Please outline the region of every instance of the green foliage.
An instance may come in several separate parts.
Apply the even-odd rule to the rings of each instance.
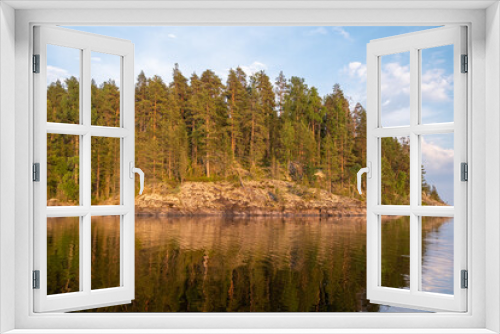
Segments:
[[[238,168],[247,170],[250,179],[291,179],[301,184],[352,197],[360,197],[356,191],[356,172],[366,164],[366,110],[358,103],[351,111],[348,101],[339,85],[335,84],[331,93],[322,98],[315,87],[309,87],[303,78],[293,77],[289,80],[281,73],[273,84],[265,72],[261,71],[248,77],[241,68],[229,69],[226,86],[212,70],[206,70],[199,76],[194,72],[188,80],[175,64],[172,81],[166,84],[160,76],[146,77],[143,71],[138,75],[135,94],[136,142],[136,163],[146,174],[146,192],[157,193],[186,181],[209,182],[228,179]],[[78,146],[74,138],[58,142],[50,135],[48,161],[51,169],[48,182],[48,197],[66,201],[78,201]],[[409,143],[400,139],[385,137],[382,141],[382,203],[403,204],[409,201]],[[92,152],[92,187],[93,203],[117,198],[119,191],[118,166],[120,145],[105,139],[96,139]],[[48,120],[54,122],[79,123],[79,81],[72,77],[62,83],[58,81],[49,85],[47,93]],[[116,127],[120,125],[120,90],[114,81],[110,80],[98,86],[92,82],[92,125]],[[441,202],[436,188],[426,184],[424,177],[423,186],[427,198]]]
[[[408,138],[389,138],[381,138],[382,166],[382,177],[381,181],[382,189],[382,204],[387,205],[409,205],[410,187],[409,173],[410,167],[409,146],[409,142]]]

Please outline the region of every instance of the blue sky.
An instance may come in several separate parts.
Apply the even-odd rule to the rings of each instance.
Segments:
[[[297,76],[302,77],[310,87],[314,85],[322,96],[331,92],[334,84],[338,82],[353,107],[357,101],[366,107],[366,46],[370,40],[428,29],[431,27],[342,27],[320,26],[209,26],[182,26],[110,27],[88,26],[68,28],[131,40],[135,45],[135,68],[136,76],[142,69],[147,76],[160,75],[165,81],[170,82],[174,65],[178,63],[183,74],[188,77],[194,72],[200,74],[207,69],[212,69],[225,83],[229,68],[242,67],[248,75],[264,69],[273,81],[282,70],[286,77]],[[453,76],[451,59],[453,52],[452,47],[446,46],[422,51],[422,116],[425,123],[453,121]],[[405,88],[409,83],[409,65],[404,55],[384,56],[382,63],[382,84],[383,126],[404,125],[409,114],[409,93]],[[453,159],[453,143],[449,136],[429,136],[422,139],[423,160],[428,165],[427,176],[429,183],[435,184],[443,198],[453,204],[453,191],[449,166]],[[48,81],[73,75],[78,76],[79,63],[77,54],[61,52],[50,52],[53,56],[48,58]],[[119,66],[116,61],[118,57],[92,53],[92,76],[99,83],[111,79],[119,82]]]

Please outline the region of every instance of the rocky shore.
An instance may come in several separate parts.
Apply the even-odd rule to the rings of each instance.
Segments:
[[[293,182],[281,181],[247,181],[243,184],[239,184],[222,182],[186,182],[176,188],[165,191],[161,194],[147,193],[136,197],[136,214],[148,216],[284,216],[364,217],[366,213],[366,207],[363,201],[335,195],[323,190],[300,186]]]
[[[251,217],[255,216],[300,217],[366,217],[366,202],[353,198],[336,195],[324,190],[305,187],[289,181],[265,180],[258,181],[230,182],[226,181],[212,182],[185,182],[176,187],[157,189],[154,193],[151,188],[145,188],[145,194],[136,197],[136,214],[145,216],[228,216]],[[426,205],[439,206],[447,204],[433,200],[422,194],[422,200]],[[48,206],[75,205],[75,203],[67,203],[54,199],[49,199]],[[119,198],[113,198],[98,203],[102,205],[119,205]]]

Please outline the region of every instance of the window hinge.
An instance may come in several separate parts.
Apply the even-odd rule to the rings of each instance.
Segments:
[[[39,182],[40,180],[40,163],[34,163],[33,166],[33,175],[32,177],[34,182]]]
[[[468,181],[468,164],[466,163],[461,163],[461,181]]]
[[[466,270],[461,270],[461,288],[463,289],[467,289],[468,287],[468,271]]]
[[[34,54],[33,57],[33,73],[40,73],[40,55],[36,54]]]
[[[40,289],[40,271],[38,270],[34,270],[32,276],[33,274],[32,279],[33,280],[32,287],[34,289]]]
[[[461,54],[461,73],[468,73],[468,55],[463,54],[462,56]]]

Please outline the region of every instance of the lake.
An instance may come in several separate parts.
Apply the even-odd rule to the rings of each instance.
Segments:
[[[364,312],[406,312],[410,310],[370,304],[366,299],[366,219],[339,218],[335,219],[315,218],[226,218],[212,217],[166,218],[136,217],[136,299],[130,304],[90,310],[102,312]],[[78,218],[51,218],[48,223],[48,294],[78,291],[79,281]],[[422,222],[422,288],[426,291],[453,293],[453,219],[425,218]],[[112,217],[92,217],[92,289],[119,286],[119,219]],[[391,287],[409,288],[409,221],[403,217],[382,222],[382,285]]]

